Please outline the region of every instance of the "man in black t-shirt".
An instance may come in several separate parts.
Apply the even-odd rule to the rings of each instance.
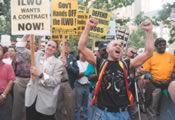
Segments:
[[[85,29],[82,34],[80,38],[78,48],[86,60],[90,63],[95,65],[97,69],[98,77],[102,79],[97,79],[101,81],[101,85],[97,83],[96,87],[99,86],[99,90],[97,96],[96,110],[95,111],[92,119],[90,120],[98,120],[96,119],[105,120],[129,120],[130,118],[128,113],[129,99],[127,91],[128,91],[126,86],[125,79],[126,77],[124,73],[126,73],[122,67],[119,60],[120,60],[122,51],[122,42],[118,40],[114,40],[109,43],[106,50],[108,55],[107,59],[105,60],[102,58],[95,57],[92,51],[88,48],[87,47],[88,36],[91,29],[97,26],[97,22],[95,19],[91,18],[87,21]],[[148,59],[152,56],[153,48],[152,22],[149,20],[145,20],[145,21],[141,23],[141,27],[146,33],[147,40],[146,41],[146,45],[144,53],[141,54],[137,56],[133,59],[131,60],[127,60],[122,63],[126,63],[125,67],[129,67],[126,69],[129,69],[133,67],[137,67],[141,65]],[[103,74],[100,72],[103,71]]]

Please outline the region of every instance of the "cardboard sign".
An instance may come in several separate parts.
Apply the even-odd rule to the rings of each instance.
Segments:
[[[128,40],[129,35],[129,31],[125,28],[127,27],[120,26],[116,26],[116,37],[118,40],[122,40],[127,42]]]
[[[78,5],[78,13],[87,13],[87,8],[86,7],[82,5]]]
[[[87,7],[80,5],[78,5],[77,21],[77,35],[80,36],[83,31],[85,27],[86,23],[87,20],[89,15],[87,9]]]
[[[11,39],[10,35],[1,35],[1,45],[4,46],[8,47],[11,46],[11,40],[9,39]]]
[[[52,3],[52,9],[53,7],[52,16],[52,39],[57,40],[58,40],[59,35],[73,35],[77,34],[76,31],[77,27],[76,29],[77,19],[76,21],[77,17],[77,0],[53,0]]]
[[[11,0],[11,12],[12,30],[12,34],[15,35],[36,34],[34,35],[50,35],[50,0]]]
[[[98,24],[97,27],[92,30],[91,29],[90,36],[93,37],[98,38],[105,37],[108,31],[109,23],[112,14],[108,12],[97,9],[91,8],[89,11],[89,16],[94,18],[98,20]]]
[[[175,8],[171,8],[170,20],[171,19],[173,21],[175,21]]]
[[[77,16],[77,34],[80,35],[81,35],[81,34],[83,31],[85,27],[87,19],[88,19],[88,13],[78,13]]]

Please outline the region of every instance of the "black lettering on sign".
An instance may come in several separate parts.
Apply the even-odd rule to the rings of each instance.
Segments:
[[[58,8],[71,8],[71,3],[65,3],[59,2],[58,4]]]
[[[44,23],[18,23],[18,29],[19,31],[30,30],[43,30],[44,28]]]
[[[40,12],[40,9],[38,8],[22,8],[21,11],[23,13],[30,13],[28,12],[33,13]]]
[[[68,12],[68,16],[71,17],[76,16],[76,10],[69,10]]]
[[[33,5],[41,5],[42,4],[42,0],[18,0],[18,5],[20,6]]]
[[[94,32],[98,32],[103,33],[104,32],[103,28],[97,27],[96,27],[92,29]]]
[[[77,24],[84,25],[86,24],[86,20],[77,20]]]
[[[16,15],[15,16],[14,14],[13,19],[16,19]]]
[[[71,26],[69,25],[73,26],[74,24],[74,19],[72,18],[61,18],[61,25],[66,25]]]
[[[53,11],[53,16],[67,16],[67,11]]]
[[[93,10],[92,12],[92,16],[98,17],[106,19],[108,15],[109,14],[98,11]]]
[[[60,20],[58,19],[53,19],[53,25],[60,25]]]

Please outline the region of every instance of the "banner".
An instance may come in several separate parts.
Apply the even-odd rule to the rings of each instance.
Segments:
[[[91,37],[100,38],[105,38],[106,35],[108,31],[109,23],[110,20],[112,15],[111,13],[97,9],[91,8],[89,11],[89,16],[94,18],[98,20],[98,24],[97,27],[92,30],[91,29],[90,35]]]
[[[38,35],[50,35],[50,0],[11,0],[11,12],[12,30],[12,34],[15,35],[33,34]]]
[[[52,39],[57,40],[60,38],[60,35],[64,36],[65,35],[74,35],[78,33],[76,31],[77,27],[76,29],[77,25],[76,27],[77,21],[77,0],[52,0],[52,10],[53,8],[52,15]]]

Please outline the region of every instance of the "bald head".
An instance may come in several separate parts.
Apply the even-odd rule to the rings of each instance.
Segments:
[[[108,54],[108,59],[114,61],[114,60],[118,60],[121,56],[123,46],[123,42],[119,40],[115,40],[111,41],[107,46],[107,49],[106,50]]]
[[[117,44],[121,46],[123,45],[123,42],[120,40],[112,40],[112,41],[108,43],[107,48],[107,49],[110,48],[115,44]]]

